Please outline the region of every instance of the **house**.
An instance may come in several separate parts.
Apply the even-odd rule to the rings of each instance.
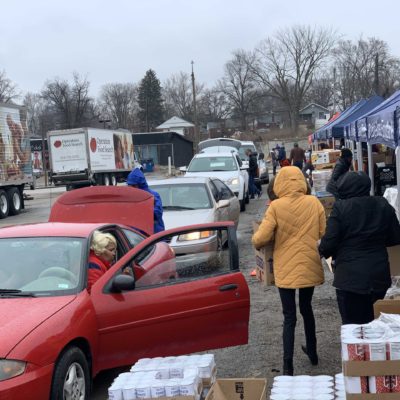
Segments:
[[[316,120],[324,120],[328,121],[330,117],[330,113],[328,109],[327,108],[322,106],[315,103],[311,103],[299,111],[300,122],[307,124],[311,124],[315,126]]]
[[[194,137],[195,131],[195,125],[181,118],[174,116],[160,125],[156,127],[156,131],[161,132],[165,132],[172,131],[184,136]]]

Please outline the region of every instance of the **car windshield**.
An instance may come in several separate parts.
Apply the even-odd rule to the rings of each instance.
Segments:
[[[164,210],[167,211],[175,211],[199,209],[208,209],[213,207],[205,184],[185,184],[168,184],[151,186],[151,188],[158,192],[161,197]]]
[[[76,293],[83,277],[82,271],[83,255],[86,248],[86,239],[65,237],[61,238],[49,237],[37,237],[33,238],[10,238],[0,239],[0,281],[0,297],[32,295],[33,296],[43,296],[62,295]]]
[[[233,157],[226,157],[223,156],[219,157],[198,157],[193,159],[189,165],[188,172],[203,172],[224,171],[233,171],[237,170],[237,166]]]
[[[248,158],[246,154],[246,150],[251,148],[252,152],[256,152],[257,151],[254,145],[242,145],[239,149],[239,155],[243,162],[244,161],[248,159]]]

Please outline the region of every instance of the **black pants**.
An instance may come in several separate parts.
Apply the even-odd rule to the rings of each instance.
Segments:
[[[297,166],[301,171],[303,168],[303,162],[301,161],[296,161],[298,162],[293,162],[293,166]]]
[[[287,289],[279,288],[284,318],[283,334],[284,360],[293,359],[295,335],[295,328],[297,320],[296,313],[296,303],[295,299],[296,289]],[[300,312],[303,318],[307,350],[311,353],[316,353],[316,344],[315,321],[311,302],[314,291],[314,287],[310,287],[299,289],[299,304]]]
[[[378,300],[384,298],[386,292],[374,292],[370,294],[360,294],[352,292],[336,289],[337,301],[342,320],[342,324],[362,324],[371,322],[374,318],[373,304]]]

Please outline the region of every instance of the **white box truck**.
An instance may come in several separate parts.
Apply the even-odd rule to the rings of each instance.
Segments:
[[[30,136],[27,125],[26,110],[24,107],[6,103],[0,103],[0,218],[5,218],[9,215],[14,215],[19,214],[24,207],[24,198],[23,193],[25,185],[33,186],[33,180],[30,143]]]
[[[130,171],[135,167],[142,168],[136,158],[133,145],[132,132],[90,128],[78,128],[74,129],[51,131],[47,133],[50,164],[50,179],[56,185],[66,185],[68,190],[81,186],[94,185],[115,185],[120,181],[125,180]]]

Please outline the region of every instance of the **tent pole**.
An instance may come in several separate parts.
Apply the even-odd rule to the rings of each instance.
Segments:
[[[354,158],[354,142],[353,140],[349,140],[349,144],[350,150],[351,150],[353,155],[353,160],[352,162],[353,166],[354,171],[355,169],[355,162],[356,160]]]
[[[358,170],[359,171],[363,171],[363,163],[362,150],[362,146],[361,142],[356,142],[357,152]]]
[[[373,167],[374,167],[373,163],[372,154],[372,145],[369,143],[367,143],[368,157],[368,169],[369,175],[371,182],[371,189],[370,193],[372,197],[374,194],[374,171]]]
[[[400,216],[400,191],[400,175],[397,171],[400,171],[400,148],[398,145],[395,150],[396,164],[396,169],[397,183],[397,187],[396,206],[396,214],[399,219]]]

